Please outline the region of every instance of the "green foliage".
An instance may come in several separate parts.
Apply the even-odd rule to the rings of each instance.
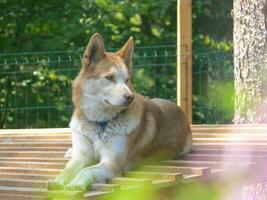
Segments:
[[[232,50],[232,30],[233,24],[231,14],[232,7],[233,1],[231,0],[223,0],[225,1],[217,0],[198,0],[196,1],[192,1],[193,7],[193,43],[196,48],[193,48],[197,51],[201,50],[203,51],[218,50],[218,49],[225,50]]]
[[[210,184],[206,183],[204,184],[199,182],[196,182],[192,183],[188,186],[182,186],[177,188],[176,197],[176,199],[183,200],[191,200],[195,199],[202,200],[219,200],[222,195],[220,188],[218,186],[214,184]]]
[[[208,90],[206,93],[207,96],[199,95],[194,95],[193,97],[194,107],[193,105],[194,119],[195,123],[204,123],[211,124],[222,123],[226,124],[228,123],[232,123],[233,118],[234,114],[234,89],[233,80],[225,80],[223,81],[214,81],[208,85]],[[201,106],[205,105],[205,107]]]
[[[92,34],[98,32],[103,35],[108,49],[116,49],[124,43],[130,35],[134,36],[136,46],[143,46],[176,44],[177,17],[176,0],[160,0],[156,1],[142,0],[79,0],[69,0],[64,2],[57,0],[38,1],[34,0],[0,0],[0,49],[1,53],[10,52],[20,52],[64,50],[73,50],[71,57],[75,54],[77,58],[69,61],[68,54],[58,56],[63,60],[58,60],[57,55],[45,55],[37,54],[4,56],[0,57],[0,106],[1,110],[0,119],[0,127],[25,127],[23,120],[32,127],[44,127],[67,126],[71,112],[71,104],[70,89],[71,81],[79,69],[80,65],[79,57]],[[193,47],[194,51],[193,64],[193,95],[194,123],[222,123],[231,121],[233,110],[232,103],[226,104],[220,99],[231,99],[233,93],[231,75],[233,71],[228,60],[224,60],[213,57],[207,61],[205,56],[198,52],[216,51],[231,53],[232,45],[232,20],[230,14],[232,6],[232,0],[223,1],[219,0],[192,1],[193,9]],[[157,48],[136,52],[134,63],[134,83],[137,90],[146,96],[158,96],[176,101],[176,64],[175,46],[170,53],[167,49],[167,55],[165,50],[158,55]],[[219,90],[226,90],[219,85],[228,86],[229,96],[216,95]],[[214,70],[224,72],[231,77],[224,80],[220,79],[220,74],[213,73]],[[225,115],[225,118],[214,120],[214,115]],[[33,64],[26,63],[28,61],[38,61]],[[203,88],[197,87],[200,81]],[[32,108],[27,110],[25,107]]]
[[[107,47],[112,48],[117,47],[127,40],[130,35],[134,36],[137,45],[164,44],[176,44],[176,0],[168,0],[151,1],[135,0],[131,1],[125,0],[118,0],[114,1],[108,0],[69,0],[64,2],[57,0],[40,1],[30,0],[12,0],[14,1],[1,0],[0,7],[1,12],[0,23],[0,48],[2,52],[32,51],[59,50],[83,48],[87,43],[91,35],[96,32],[100,32],[105,39]]]
[[[69,107],[71,103],[70,91],[70,87],[74,74],[64,73],[57,64],[51,65],[51,63],[42,62],[36,65],[29,65],[25,64],[15,65],[6,65],[0,73],[1,77],[0,82],[0,88],[2,88],[0,94],[2,97],[0,100],[0,107],[1,111],[0,116],[0,127],[5,128],[21,128],[30,127],[34,128],[39,127],[55,127],[66,126],[69,121],[71,111]],[[73,68],[71,71],[76,71],[77,74],[77,68]],[[26,57],[30,59],[30,56]]]
[[[196,53],[193,59],[193,64],[194,73],[193,82],[193,114],[194,112],[193,121],[196,123],[206,123],[210,124],[223,123],[231,123],[234,115],[234,92],[233,69],[233,61],[231,52],[224,53],[222,50],[218,52],[197,54]]]
[[[219,123],[231,123],[234,115],[234,94],[233,73],[232,42],[232,29],[233,25],[231,16],[231,12],[233,1],[229,0],[224,1],[218,0],[199,0],[195,1],[192,1],[193,7],[193,74],[193,123],[206,123],[210,124]]]

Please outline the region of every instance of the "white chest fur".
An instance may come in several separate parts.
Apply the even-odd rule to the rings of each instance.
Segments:
[[[88,121],[85,119],[80,120],[73,116],[70,123],[70,127],[72,130],[73,134],[80,134],[86,136],[94,145],[96,147],[103,143],[107,143],[113,137],[119,135],[125,135],[130,134],[133,130],[137,128],[139,124],[141,119],[141,115],[137,115],[136,113],[129,113],[127,114],[122,114],[120,115],[116,118],[108,122],[107,123],[105,127],[100,127],[99,125],[92,122]],[[100,136],[101,133],[101,138]]]

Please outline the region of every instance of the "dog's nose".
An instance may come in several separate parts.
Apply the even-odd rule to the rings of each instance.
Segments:
[[[134,97],[134,95],[130,93],[128,93],[124,94],[124,96],[125,100],[129,103],[133,101]]]

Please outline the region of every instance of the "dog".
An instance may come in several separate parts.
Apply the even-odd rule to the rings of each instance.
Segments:
[[[82,61],[82,67],[78,75],[73,82],[72,89],[72,100],[74,105],[74,109],[70,124],[72,135],[72,147],[71,158],[62,172],[53,180],[48,182],[48,190],[59,189],[87,191],[92,183],[97,182],[102,182],[136,166],[146,159],[153,155],[163,155],[160,159],[170,158],[188,153],[191,150],[192,138],[190,127],[182,110],[176,104],[166,100],[160,99],[148,99],[134,91],[130,78],[134,45],[133,37],[130,37],[120,50],[116,52],[106,52],[103,39],[100,34],[95,33],[91,38],[85,50]]]

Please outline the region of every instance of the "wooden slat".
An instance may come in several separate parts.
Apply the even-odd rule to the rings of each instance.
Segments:
[[[71,132],[70,128],[43,128],[39,129],[0,129],[0,135],[3,134],[7,135],[8,134],[23,134],[21,135],[35,134],[39,135],[44,134],[70,134]]]
[[[8,173],[2,172],[0,176],[0,178],[8,179],[12,179],[29,180],[44,180],[46,181],[55,177],[55,175],[38,174],[33,174],[27,173],[29,174],[14,173],[10,172]]]
[[[263,140],[263,138],[250,138],[252,139],[244,138],[238,138],[230,137],[228,138],[194,138],[193,141],[195,144],[200,143],[222,143],[226,145],[231,144],[242,145],[243,143],[248,144],[266,144],[267,142],[266,136]]]
[[[236,127],[232,126],[192,126],[194,141],[192,152],[183,157],[178,160],[172,160],[164,161],[159,165],[147,165],[143,166],[136,171],[127,172],[123,174],[124,177],[117,177],[109,180],[107,184],[101,183],[93,183],[92,190],[84,194],[85,199],[90,199],[104,196],[108,193],[116,190],[137,189],[145,186],[162,188],[176,185],[180,182],[185,183],[201,179],[201,178],[210,177],[222,172],[227,173],[227,169],[239,169],[239,167],[255,165],[257,166],[261,161],[266,159],[267,151],[267,126],[259,128],[254,127],[240,126]],[[71,135],[69,129],[42,129],[36,130],[32,129],[30,130],[18,130],[0,131],[0,199],[10,195],[11,198],[18,199],[26,199],[31,197],[42,198],[48,194],[45,189],[46,184],[48,179],[51,179],[59,173],[65,165],[68,159],[62,157],[71,145]],[[72,199],[67,196],[68,191],[54,191],[58,196],[65,195],[66,199]],[[74,193],[72,191],[69,195]]]
[[[111,192],[112,191],[116,191],[120,190],[120,185],[116,184],[100,183],[94,183],[92,187],[92,190],[97,191],[102,191],[107,192],[107,191]]]
[[[0,199],[3,200],[44,200],[47,198],[43,196],[29,195],[22,195],[12,194],[12,196],[9,194],[0,194]]]
[[[56,176],[52,175],[53,176],[49,175],[31,174],[24,174],[6,173],[2,173],[1,176],[0,180],[0,184],[3,186],[22,187],[30,187],[35,188],[33,187],[41,188],[45,188],[48,180],[53,178]],[[120,186],[115,184],[108,184],[100,183],[96,183],[92,185],[92,189],[94,190],[103,191],[114,191],[119,190]]]
[[[209,161],[201,161],[183,160],[166,160],[161,162],[162,164],[178,166],[182,166],[199,167],[205,167],[222,168],[230,168],[238,165],[242,163],[227,162]]]
[[[267,150],[267,143],[248,143],[250,142],[239,143],[235,142],[231,143],[225,142],[223,143],[208,142],[204,143],[195,143],[193,144],[193,148],[198,148],[202,147],[207,148],[207,147],[212,148],[223,148],[228,147],[229,149],[234,148],[247,149],[251,149],[251,152],[254,148],[255,150],[258,149]]]
[[[61,169],[65,167],[65,164],[63,163],[47,162],[28,162],[12,161],[0,161],[0,166],[3,167],[10,167],[10,166],[14,167],[31,168],[46,168]]]
[[[198,181],[197,179],[203,177],[203,178],[205,177],[198,174],[184,174],[184,177],[182,181],[182,185],[184,183],[188,183]]]
[[[46,188],[47,181],[39,180],[33,180],[17,179],[12,179],[4,178],[0,178],[0,184],[1,186],[18,187],[24,187],[41,188]]]
[[[36,196],[55,197],[55,198],[58,197],[68,199],[77,199],[81,198],[83,194],[79,191],[48,191],[45,189],[41,188],[23,187],[19,187],[11,186],[13,187],[5,186],[0,186],[0,194],[9,194],[10,196],[15,194],[16,195],[21,195]]]
[[[60,140],[67,141],[71,141],[71,134],[36,134],[32,135],[34,134],[0,134],[0,141],[30,141],[34,140],[49,141],[55,141]]]
[[[262,129],[267,128],[267,125],[265,124],[191,124],[191,127],[193,130],[197,128],[204,128],[209,129],[218,128],[222,129],[226,128],[230,129],[228,128],[238,128],[242,127],[241,128]]]
[[[158,179],[163,179],[179,181],[182,179],[182,173],[178,173],[162,172],[154,172],[136,171],[130,171],[123,174],[126,177],[137,178],[141,178]]]
[[[29,150],[27,151],[0,151],[0,157],[35,157],[52,158],[63,158],[66,152],[66,151],[33,151]]]
[[[176,173],[194,174],[204,175],[209,174],[211,173],[211,169],[208,167],[187,167],[175,166],[171,166],[153,165],[145,165],[140,168],[140,170],[149,171],[165,172]]]
[[[1,165],[0,170],[0,174],[5,173],[15,173],[28,174],[32,174],[49,175],[54,175],[59,174],[61,170],[59,169],[42,168],[30,168],[14,167],[2,167]],[[0,176],[1,178],[1,174]]]
[[[0,142],[0,149],[6,147],[28,147],[26,148],[35,147],[66,147],[70,148],[71,146],[71,142],[60,142],[51,141],[47,142]]]
[[[85,193],[83,197],[85,197],[82,199],[87,200],[91,200],[100,199],[105,196],[105,195],[109,193],[110,192],[104,191],[89,191]]]
[[[124,185],[122,184],[131,185],[140,185],[145,186],[150,185],[152,184],[152,180],[151,179],[139,178],[130,178],[120,177],[116,177],[118,178],[113,178],[109,180],[108,179],[108,183],[115,184],[119,184]]]
[[[70,148],[68,147],[0,147],[0,152],[9,151],[66,151]]]
[[[202,138],[209,139],[214,139],[218,138],[222,139],[227,138],[233,138],[233,139],[237,138],[250,140],[251,139],[258,139],[263,138],[261,139],[266,139],[267,134],[261,133],[231,133],[233,134],[225,133],[202,133],[194,132],[193,135],[193,139],[198,139]]]
[[[192,130],[193,132],[204,133],[232,133],[230,134],[237,133],[267,133],[267,127],[251,127],[247,126],[241,127],[242,126],[236,127],[218,127],[214,126],[216,127],[193,127]]]
[[[153,179],[152,181],[153,187],[160,188],[164,188],[172,186],[176,186],[180,184],[183,180],[183,176],[179,181],[175,180],[167,179]]]
[[[3,186],[12,188],[13,187],[21,187],[26,188],[24,187],[33,188],[46,188],[47,180],[32,180],[22,179],[0,178],[0,184],[1,184],[0,188]],[[91,187],[95,190],[102,191],[115,191],[119,189],[119,185],[115,184],[106,184],[96,183]],[[139,180],[138,184],[142,183]],[[128,180],[127,183],[128,185]],[[142,184],[144,183],[143,181]]]
[[[223,147],[215,148],[210,148],[206,147],[206,148],[202,146],[199,148],[198,146],[194,146],[193,150],[191,152],[195,154],[223,154],[228,153],[229,155],[229,152],[235,154],[241,154],[248,155],[246,154],[253,155],[267,155],[267,150],[256,149],[238,148],[226,148],[222,146]]]
[[[250,154],[246,155],[236,154],[237,155],[232,154],[228,155],[220,154],[188,154],[183,157],[183,160],[188,160],[205,161],[237,161],[235,162],[249,161],[253,159],[255,161],[259,160],[260,161],[267,158],[267,154],[266,156],[257,155],[259,156],[254,155],[253,158]]]
[[[16,161],[33,162],[61,162],[66,164],[66,162],[70,159],[66,158],[50,158],[34,157],[0,157],[0,162],[3,161]]]

